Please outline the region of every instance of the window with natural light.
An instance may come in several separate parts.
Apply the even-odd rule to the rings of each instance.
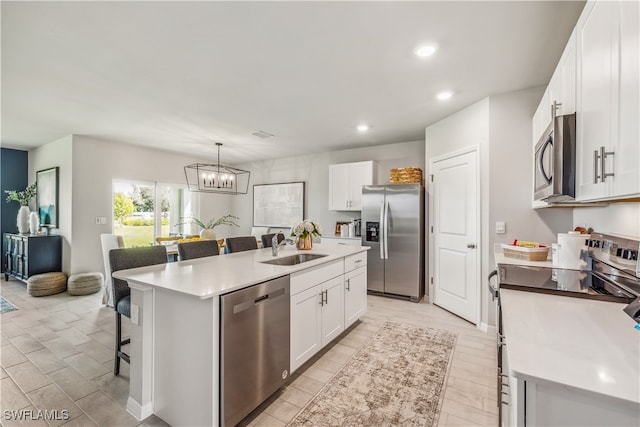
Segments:
[[[188,235],[192,233],[188,219],[194,215],[196,199],[192,193],[188,191],[185,185],[135,181],[113,180],[113,233],[123,235],[126,247],[148,246],[154,244],[157,237]]]

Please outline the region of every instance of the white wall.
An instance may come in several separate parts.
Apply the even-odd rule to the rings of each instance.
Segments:
[[[72,255],[72,251],[71,247],[73,238],[72,219],[72,208],[73,204],[72,185],[73,176],[72,161],[72,152],[73,140],[72,136],[67,136],[37,149],[29,151],[28,157],[29,173],[29,182],[32,183],[36,181],[36,172],[53,167],[59,167],[59,178],[58,189],[59,195],[58,202],[59,228],[50,232],[62,235],[62,270],[68,273],[71,269]]]
[[[590,227],[599,232],[607,234],[614,234],[635,239],[640,240],[640,202],[620,202],[613,203],[606,207],[594,208],[575,208],[573,211],[573,226],[579,226]]]
[[[240,229],[232,229],[237,235],[248,234],[252,224],[253,206],[252,185],[301,181],[305,181],[305,216],[320,223],[323,229],[323,235],[333,235],[336,221],[348,221],[351,217],[360,218],[360,212],[337,212],[328,210],[328,199],[329,183],[328,170],[330,164],[344,163],[371,160],[375,160],[374,175],[375,183],[383,184],[388,183],[389,170],[393,168],[406,167],[419,167],[424,170],[424,143],[420,141],[409,142],[362,148],[336,151],[310,155],[244,163],[236,166],[251,171],[251,180],[249,194],[237,196],[232,201],[234,214],[240,217]]]
[[[30,175],[38,170],[53,166],[60,166],[60,215],[61,225],[60,232],[65,238],[65,250],[63,254],[63,270],[69,274],[93,271],[103,271],[100,234],[112,232],[112,183],[113,179],[134,180],[179,184],[186,184],[183,166],[202,160],[169,152],[74,135],[30,151],[29,156]],[[200,200],[200,217],[206,219],[223,215],[231,212],[230,196],[216,194],[196,193]],[[107,225],[95,225],[95,217],[103,216],[107,218]]]
[[[532,161],[531,118],[539,101],[543,88],[535,88],[488,97],[427,128],[426,133],[426,160],[476,144],[480,147],[481,187],[481,254],[482,270],[480,279],[481,299],[481,322],[491,325],[495,324],[495,314],[485,284],[485,279],[494,267],[493,246],[497,243],[505,243],[517,238],[521,240],[535,240],[547,243],[555,242],[556,234],[573,228],[572,208],[564,208],[536,210],[531,209],[532,181]],[[506,221],[506,234],[495,234],[495,221]]]

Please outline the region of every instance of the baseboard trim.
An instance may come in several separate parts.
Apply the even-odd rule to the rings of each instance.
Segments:
[[[496,333],[496,329],[495,326],[488,325],[487,323],[482,322],[478,325],[478,329],[479,329],[483,332],[487,333],[488,334],[494,334]]]
[[[144,405],[140,405],[136,400],[129,396],[126,407],[127,411],[139,421],[141,421],[153,414],[153,408],[152,401]]]

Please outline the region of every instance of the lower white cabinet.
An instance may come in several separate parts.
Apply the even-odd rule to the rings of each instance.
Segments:
[[[320,307],[320,284],[311,288],[291,296],[291,327],[290,357],[291,373],[295,370],[319,351],[322,345],[321,341],[322,333],[322,319]]]
[[[291,316],[290,369],[292,373],[307,361],[323,347],[332,341],[366,312],[367,293],[366,252],[361,252],[332,263],[326,264],[296,273],[291,274],[291,293],[290,312]]]
[[[344,277],[341,275],[328,281],[291,296],[291,333],[290,354],[291,372],[295,371],[301,365],[311,358],[314,354],[344,331],[344,302],[343,283]]]
[[[344,323],[345,329],[350,326],[366,312],[367,304],[367,270],[365,266],[349,272],[345,274],[344,287]]]
[[[344,317],[344,307],[343,276],[341,276],[321,284],[321,301],[320,305],[322,321],[321,330],[322,330],[321,345],[323,347],[345,330]]]

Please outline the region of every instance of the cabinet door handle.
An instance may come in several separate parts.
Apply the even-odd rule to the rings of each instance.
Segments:
[[[612,177],[616,174],[612,173],[606,173],[606,159],[608,156],[612,156],[616,153],[614,152],[609,152],[605,151],[605,147],[603,145],[600,149],[601,174],[601,182],[605,182],[606,177],[610,176]]]
[[[592,183],[597,184],[600,177],[598,174],[598,170],[599,158],[600,158],[598,150],[594,150],[593,163],[594,179]]]
[[[320,300],[319,305],[323,306],[324,304],[324,291],[319,294],[320,298],[321,296]]]
[[[346,281],[347,285],[346,290],[349,291],[350,291],[350,279],[347,279]]]

